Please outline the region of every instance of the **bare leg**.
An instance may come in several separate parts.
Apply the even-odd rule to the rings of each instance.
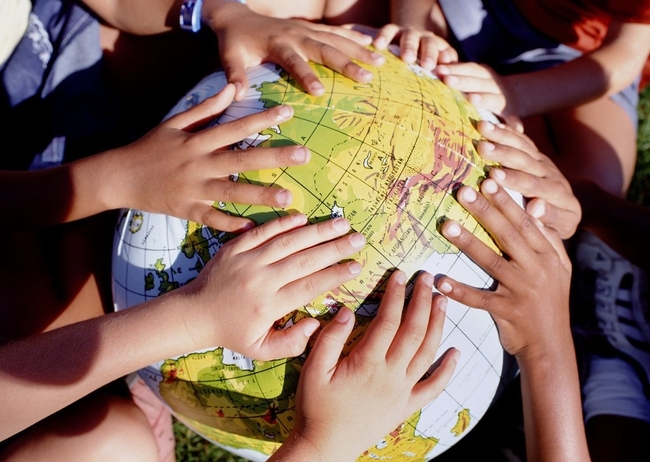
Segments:
[[[636,159],[636,135],[632,122],[620,106],[606,97],[591,103],[572,109],[557,112],[547,116],[546,119],[554,151],[546,151],[569,179],[588,179],[593,181],[606,191],[618,197],[625,197],[634,171]],[[539,132],[531,128],[530,135],[541,148],[550,146],[548,141],[540,140],[538,136]],[[527,133],[530,128],[526,125]]]
[[[0,460],[8,462],[28,460],[34,462],[59,460],[63,461],[82,460],[97,462],[130,461],[147,461],[158,462],[158,451],[155,439],[145,416],[130,399],[100,390],[27,429],[12,440],[0,455]]]

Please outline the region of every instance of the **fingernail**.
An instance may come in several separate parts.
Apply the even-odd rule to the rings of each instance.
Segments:
[[[444,81],[447,85],[452,86],[456,84],[459,80],[456,76],[448,75],[444,78]]]
[[[441,283],[438,288],[441,292],[445,293],[449,293],[452,291],[452,287],[450,283],[446,281],[445,281]]]
[[[375,47],[382,49],[386,47],[387,45],[386,40],[384,37],[380,37],[375,40]]]
[[[495,150],[495,145],[492,143],[488,141],[481,141],[483,148],[484,149],[491,152]]]
[[[291,156],[292,160],[298,163],[305,163],[308,159],[310,152],[307,148],[303,146],[298,146],[294,151]]]
[[[449,300],[445,297],[440,297],[440,301],[438,303],[438,309],[443,313],[445,313],[447,309],[448,301]]]
[[[535,218],[540,218],[544,215],[545,211],[545,205],[542,201],[535,203],[532,207],[531,212],[530,210],[530,215]]]
[[[319,324],[315,323],[311,324],[310,322],[310,325],[305,328],[304,333],[306,336],[307,337],[311,337],[320,326]]]
[[[396,269],[395,281],[400,285],[404,285],[406,282],[406,275],[403,271],[397,270]]]
[[[467,187],[466,186],[461,193],[462,198],[465,202],[470,203],[474,202],[477,198],[477,194],[475,190],[473,188]]]
[[[248,231],[256,226],[254,222],[250,221],[246,223],[239,229],[242,232]]]
[[[457,237],[460,235],[461,231],[460,225],[456,222],[452,221],[450,221],[448,226],[444,229],[444,233],[443,234],[447,237]]]
[[[385,60],[384,56],[378,53],[373,53],[372,56],[372,60],[379,64],[383,63]]]
[[[371,72],[365,69],[361,69],[359,73],[361,79],[362,78],[364,80],[370,80],[375,77],[374,76]]]
[[[492,178],[500,182],[504,181],[506,178],[506,174],[504,170],[500,168],[495,168],[491,170]]]
[[[361,273],[362,267],[358,262],[351,262],[349,265],[349,273],[355,276]]]
[[[494,124],[493,124],[489,122],[483,122],[485,123],[484,128],[485,126],[485,130],[490,131],[494,131],[495,127]]]
[[[278,107],[277,115],[278,113],[278,118],[283,120],[291,117],[293,112],[292,108],[290,106],[286,105],[282,105]]]
[[[292,193],[289,191],[284,189],[278,192],[277,192],[275,197],[278,204],[283,208],[289,205],[292,201]]]
[[[493,180],[489,179],[486,179],[482,184],[482,190],[487,193],[489,194],[493,194],[497,192],[498,188],[498,187],[497,183]]]
[[[410,50],[406,50],[402,55],[403,62],[404,61],[408,63],[412,63],[415,62],[416,58],[416,56],[413,51]]]
[[[422,272],[424,273],[420,274],[419,278],[423,284],[428,287],[433,287],[434,278],[431,274],[427,272]]]
[[[297,214],[290,215],[290,220],[291,218],[292,223],[297,224],[305,223],[306,221],[306,215],[305,215],[301,213],[295,213]]]
[[[346,307],[341,307],[343,308],[340,308],[337,314],[334,319],[339,323],[344,324],[345,324],[350,321],[353,316],[353,314],[352,310]]]
[[[365,244],[365,237],[360,233],[355,233],[350,236],[350,241],[353,247],[356,248],[362,248]]]
[[[336,231],[340,233],[344,233],[348,231],[350,226],[349,227],[349,222],[344,218],[337,218],[332,221],[332,225]]]
[[[325,92],[325,88],[321,83],[315,82],[310,85],[309,91],[312,95],[316,96],[320,96],[321,95]]]

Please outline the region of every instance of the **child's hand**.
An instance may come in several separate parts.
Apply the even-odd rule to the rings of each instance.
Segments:
[[[478,123],[478,132],[487,139],[478,143],[478,152],[486,160],[498,162],[501,167],[491,169],[489,176],[503,187],[519,192],[528,199],[525,210],[542,225],[555,229],[563,239],[569,239],[575,232],[582,216],[580,203],[573,193],[571,185],[553,162],[538,150],[533,142],[525,135],[505,126],[492,124],[486,120]]]
[[[381,28],[378,32],[373,42],[374,46],[379,49],[384,49],[397,38],[399,38],[400,49],[400,53],[402,60],[410,64],[415,62],[419,56],[420,67],[430,71],[436,68],[436,64],[449,63],[453,63],[458,61],[458,55],[455,49],[444,39],[436,35],[430,31],[402,27],[395,24],[388,24]]]
[[[522,102],[517,99],[517,93],[510,87],[513,83],[510,77],[501,76],[489,67],[485,65],[474,63],[453,63],[439,66],[435,69],[437,74],[445,84],[466,94],[468,100],[478,108],[484,109],[502,116],[507,120],[513,117],[524,117],[528,115],[522,106]]]
[[[128,207],[185,218],[224,231],[242,230],[254,225],[250,219],[225,214],[211,206],[217,201],[284,207],[291,203],[292,195],[288,190],[233,182],[229,180],[232,174],[246,171],[306,164],[310,158],[310,151],[302,146],[289,146],[278,148],[254,148],[246,150],[230,150],[229,146],[252,134],[290,119],[294,115],[291,107],[281,106],[214,127],[200,130],[201,126],[212,120],[232,102],[235,88],[229,84],[220,93],[183,113],[175,115],[129,146],[112,151],[110,170],[113,174],[109,191],[112,208]]]
[[[506,191],[490,178],[481,184],[482,195],[468,187],[462,187],[458,192],[458,201],[489,231],[505,254],[500,256],[453,220],[447,221],[441,226],[442,234],[499,282],[495,291],[472,288],[447,277],[442,277],[437,284],[438,289],[451,298],[471,307],[483,309],[490,313],[496,322],[503,348],[518,358],[542,356],[550,350],[556,351],[563,344],[572,346],[571,339],[568,302],[571,266],[561,240],[555,231],[549,228],[538,228],[531,217],[513,201]]]
[[[361,270],[361,265],[355,261],[336,264],[360,250],[366,243],[362,234],[344,235],[351,229],[346,219],[339,218],[306,227],[306,215],[296,214],[275,219],[244,233],[224,245],[207,264],[195,281],[181,288],[190,298],[185,325],[197,342],[196,348],[205,348],[206,344],[218,344],[253,358],[266,360],[299,355],[303,352],[309,338],[319,325],[317,319],[305,319],[285,330],[276,330],[274,322],[299,307],[308,303],[322,293],[335,288],[357,276]]]
[[[292,437],[298,445],[307,443],[313,454],[319,454],[322,459],[339,461],[354,460],[416,411],[437,397],[451,378],[459,354],[457,350],[449,350],[428,378],[421,379],[434,362],[441,337],[445,316],[446,299],[439,295],[432,301],[433,276],[426,273],[418,277],[411,300],[403,316],[406,275],[397,269],[391,276],[377,316],[372,322],[359,344],[344,358],[340,359],[341,351],[354,326],[354,316],[351,310],[343,307],[334,319],[320,333],[302,371],[298,387],[297,402],[298,419]],[[311,455],[295,460],[314,460]]]
[[[324,88],[307,61],[311,61],[322,64],[358,82],[369,82],[373,77],[372,73],[353,62],[352,59],[374,65],[382,65],[385,57],[366,48],[373,40],[368,36],[346,28],[311,23],[300,20],[274,18],[257,14],[244,5],[228,2],[211,9],[204,3],[204,13],[210,17],[209,23],[218,36],[221,61],[229,81],[237,86],[236,98],[239,99],[245,95],[248,84],[246,69],[264,62],[272,62],[278,64],[291,74],[306,91],[317,96],[324,92]]]

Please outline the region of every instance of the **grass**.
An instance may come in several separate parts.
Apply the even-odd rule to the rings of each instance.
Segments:
[[[638,151],[637,165],[634,178],[629,192],[628,199],[641,205],[650,206],[650,84],[641,93],[639,108]],[[176,456],[178,462],[246,462],[246,459],[239,458],[226,451],[211,444],[190,430],[179,422],[175,421],[174,426],[174,431],[176,439]]]

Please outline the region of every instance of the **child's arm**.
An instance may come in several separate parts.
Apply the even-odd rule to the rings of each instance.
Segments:
[[[412,298],[402,321],[406,276],[402,271],[396,271],[391,276],[377,316],[358,345],[345,357],[340,359],[341,352],[354,326],[354,315],[348,308],[342,308],[332,322],[323,328],[303,368],[298,387],[296,424],[286,443],[271,457],[271,461],[353,461],[415,412],[438,396],[449,381],[460,353],[453,349],[446,352],[440,365],[425,379],[420,380],[433,364],[440,341],[445,317],[446,299],[439,295],[432,301],[433,275],[423,273],[417,280]]]
[[[257,14],[246,5],[230,0],[204,0],[202,7],[202,20],[206,26],[211,28],[217,36],[221,61],[229,82],[237,86],[236,99],[243,97],[248,85],[248,79],[245,72],[247,68],[265,62],[272,62],[284,67],[310,94],[321,95],[324,88],[314,72],[308,65],[309,60],[328,66],[359,82],[369,82],[373,74],[352,61],[353,59],[372,65],[381,65],[384,61],[383,56],[365,48],[373,40],[369,36],[349,29],[293,19],[276,18]],[[151,35],[179,29],[179,16],[182,0],[170,0],[135,1],[130,0],[83,0],[100,18],[118,30],[137,35]]]
[[[320,294],[350,280],[362,269],[356,261],[337,263],[359,251],[365,242],[361,234],[344,235],[349,231],[348,221],[337,219],[306,227],[305,215],[292,215],[271,221],[228,242],[208,263],[196,280],[176,290],[138,306],[20,340],[0,347],[0,441],[53,413],[108,382],[154,362],[190,351],[220,345],[253,358],[266,359],[295,356],[302,353],[310,336],[320,324],[316,319],[306,319],[285,330],[276,330],[274,322],[299,306],[306,304]]]
[[[301,146],[290,146],[279,148],[255,148],[243,151],[229,149],[230,145],[256,132],[292,118],[292,108],[281,106],[211,128],[199,129],[203,124],[212,120],[231,103],[235,90],[233,85],[228,85],[217,95],[189,110],[172,117],[132,144],[55,168],[34,172],[0,172],[0,206],[3,211],[0,223],[27,226],[41,226],[77,220],[107,210],[122,208],[133,208],[185,218],[225,231],[244,229],[253,224],[249,219],[227,215],[211,207],[215,201],[231,201],[246,204],[261,204],[276,207],[287,207],[293,198],[288,190],[236,183],[229,180],[231,173],[253,170],[306,164],[310,158],[309,150]]]
[[[400,52],[401,58],[408,63],[415,63],[418,58],[420,66],[428,70],[433,70],[438,63],[452,63],[458,61],[458,55],[455,49],[443,38],[447,36],[446,21],[436,0],[391,0],[391,18],[392,24],[388,24],[378,31],[373,43],[378,49],[384,49],[394,40],[399,38]]]
[[[617,93],[629,85],[640,74],[650,51],[650,25],[644,24],[612,22],[607,35],[601,47],[574,60],[551,68],[535,72],[505,76],[500,76],[488,67],[473,63],[463,63],[440,66],[436,69],[445,83],[468,94],[468,99],[477,106],[499,114],[525,117],[542,114],[565,108],[581,105],[591,101]]]
[[[549,158],[538,150],[534,143],[527,136],[501,124],[495,125],[486,121],[482,121],[477,124],[478,131],[486,140],[478,142],[477,150],[484,159],[499,163],[499,167],[490,169],[489,176],[503,187],[521,193],[526,199],[525,210],[542,225],[555,229],[563,239],[568,239],[574,234],[581,220],[582,213],[580,204],[566,178]]]
[[[486,310],[495,319],[503,348],[515,356],[520,367],[527,454],[530,461],[589,460],[582,416],[578,372],[569,321],[569,309],[570,263],[559,237],[551,228],[538,228],[528,214],[513,201],[505,190],[501,188],[492,179],[486,179],[481,186],[482,195],[467,186],[458,191],[458,200],[494,237],[505,255],[501,257],[453,220],[442,224],[442,234],[499,282],[495,291],[481,290],[467,286],[447,277],[441,278],[436,285],[441,292],[466,305]]]

